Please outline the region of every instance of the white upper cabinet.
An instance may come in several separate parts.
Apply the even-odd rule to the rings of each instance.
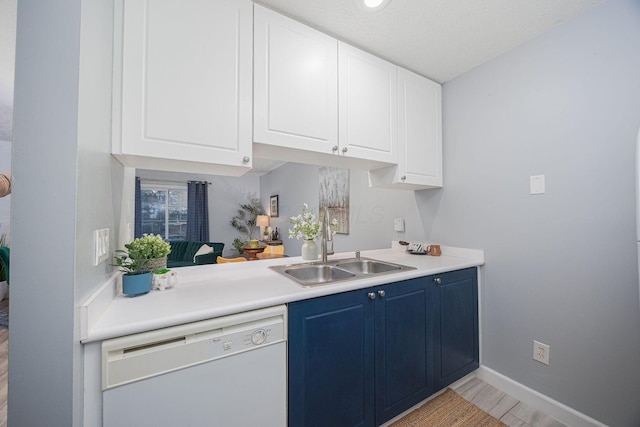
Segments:
[[[127,0],[117,4],[115,20],[114,126],[113,153],[125,165],[144,168],[235,175],[240,175],[250,170],[252,149],[252,27],[253,3],[248,0]]]
[[[369,170],[394,164],[397,159],[396,82],[394,65],[338,41],[307,26],[260,6],[254,5],[254,156],[265,158]]]
[[[396,66],[370,54],[340,42],[338,59],[339,69],[339,136],[341,153],[360,158],[389,163],[397,163],[397,117]]]
[[[370,184],[377,187],[402,188],[413,190],[442,187],[442,133],[441,129],[442,119],[441,85],[423,77],[398,67],[398,165],[369,172]]]
[[[337,60],[337,40],[263,7],[254,5],[254,142],[330,154],[333,147],[338,145]]]

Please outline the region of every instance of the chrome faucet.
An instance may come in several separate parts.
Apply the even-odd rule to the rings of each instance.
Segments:
[[[322,250],[322,262],[326,264],[328,255],[334,255],[333,244],[333,235],[329,218],[329,213],[328,208],[325,208],[323,212],[321,220],[322,224],[322,238],[321,242]],[[331,247],[332,248],[328,249],[328,243],[331,242]]]

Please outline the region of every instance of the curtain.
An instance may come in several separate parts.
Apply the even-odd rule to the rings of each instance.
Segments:
[[[187,220],[186,241],[201,241],[205,242],[209,241],[208,195],[208,183],[199,181],[188,181],[187,208]]]
[[[138,177],[136,177],[135,184],[135,202],[134,225],[134,238],[142,237],[142,217],[141,212],[142,214],[141,203],[141,179]]]

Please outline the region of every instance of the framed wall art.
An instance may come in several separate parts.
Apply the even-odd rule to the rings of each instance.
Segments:
[[[270,197],[270,217],[278,217],[279,215],[279,199],[278,195],[275,195]]]
[[[349,234],[350,171],[345,169],[326,167],[319,168],[319,205],[320,209],[319,213],[321,217],[324,208],[328,208],[330,219],[338,219],[338,226],[336,230],[337,234]]]

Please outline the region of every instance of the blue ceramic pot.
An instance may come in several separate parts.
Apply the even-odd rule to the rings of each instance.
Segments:
[[[133,297],[145,294],[149,292],[152,288],[152,272],[148,271],[149,272],[133,273],[127,273],[123,275],[123,294]]]

